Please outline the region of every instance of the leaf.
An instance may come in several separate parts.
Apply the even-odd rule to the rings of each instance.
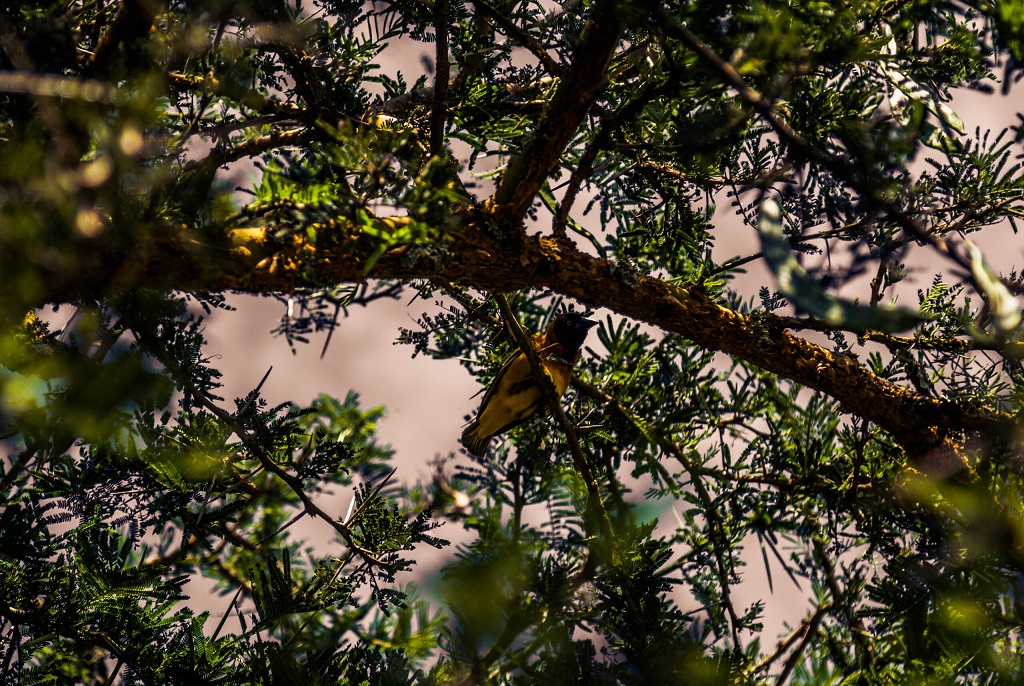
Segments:
[[[897,70],[883,68],[883,72],[891,79],[895,90],[893,97],[898,97],[895,93],[901,93],[907,98],[920,102],[945,124],[958,133],[964,134],[966,130],[964,122],[949,106],[942,102],[932,93],[923,87],[910,77]]]
[[[761,205],[758,229],[761,239],[762,251],[772,270],[777,276],[781,292],[801,311],[836,327],[854,330],[874,330],[886,333],[893,333],[907,330],[922,322],[931,320],[932,316],[893,306],[863,306],[837,297],[830,293],[807,273],[799,263],[782,231],[781,209],[776,201],[767,198]]]
[[[987,265],[980,251],[975,245],[968,241],[967,244],[971,259],[971,271],[977,285],[985,297],[989,307],[992,321],[997,333],[1000,337],[1017,328],[1021,320],[1021,313],[1016,299],[1009,291],[999,278]]]

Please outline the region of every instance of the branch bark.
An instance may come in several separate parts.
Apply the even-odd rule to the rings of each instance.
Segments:
[[[435,157],[443,152],[447,111],[447,100],[448,84],[450,76],[449,47],[449,13],[448,0],[438,0],[435,5],[436,67],[435,82],[430,120],[430,154]]]
[[[520,153],[513,157],[494,197],[494,202],[501,210],[502,219],[515,225],[522,220],[543,184],[559,160],[565,148],[577,130],[590,106],[607,82],[607,66],[619,41],[623,28],[621,12],[613,1],[606,0],[597,6],[588,21],[581,44],[532,136]]]
[[[992,411],[969,409],[947,400],[928,397],[876,376],[854,356],[836,354],[786,330],[788,319],[769,314],[747,316],[720,306],[697,285],[674,285],[649,276],[624,273],[615,263],[584,254],[565,242],[541,236],[526,236],[512,251],[494,238],[500,216],[493,206],[490,212],[476,208],[464,211],[451,223],[462,226],[449,234],[446,249],[429,254],[416,246],[400,245],[384,252],[369,272],[365,268],[378,243],[342,220],[320,228],[316,246],[299,234],[283,241],[270,238],[262,228],[234,232],[235,245],[210,245],[208,241],[193,239],[188,232],[167,233],[133,256],[134,264],[122,264],[115,255],[98,256],[88,262],[102,267],[78,274],[73,283],[59,279],[42,300],[55,301],[112,294],[134,288],[149,287],[194,291],[290,292],[332,284],[380,278],[404,280],[427,279],[443,286],[457,284],[496,293],[545,288],[595,307],[602,307],[682,336],[704,348],[717,350],[836,398],[845,412],[876,422],[912,452],[925,451],[941,443],[949,431],[994,429],[1005,425],[1009,416]]]

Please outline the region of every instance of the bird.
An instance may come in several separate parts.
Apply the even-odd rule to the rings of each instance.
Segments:
[[[486,392],[476,416],[465,428],[460,440],[471,455],[483,456],[492,438],[517,426],[543,411],[545,407],[544,393],[533,374],[528,358],[522,350],[505,362]],[[535,335],[531,342],[541,363],[550,376],[558,397],[564,393],[570,382],[573,367],[589,331],[597,322],[586,318],[578,312],[568,311],[556,317],[544,333]]]

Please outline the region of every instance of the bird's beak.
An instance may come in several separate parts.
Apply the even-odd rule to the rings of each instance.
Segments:
[[[599,323],[595,321],[585,318],[584,317],[581,321],[584,331],[588,331]]]

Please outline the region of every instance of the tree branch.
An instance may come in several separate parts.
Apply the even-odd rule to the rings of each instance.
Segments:
[[[601,126],[582,154],[576,168],[572,173],[566,189],[553,220],[552,228],[555,235],[564,236],[571,209],[582,186],[590,178],[596,156],[608,146],[612,133],[640,112],[653,100],[669,91],[671,86],[667,81],[645,89],[635,98],[623,105],[602,120]]]
[[[867,202],[871,203],[897,224],[909,238],[929,246],[970,274],[972,259],[965,241],[947,237],[941,232],[931,230],[916,217],[903,210],[891,196],[871,187],[857,170],[856,161],[842,155],[832,154],[810,144],[778,114],[773,101],[749,86],[732,64],[722,59],[687,28],[681,24],[664,8],[658,10],[659,19],[672,35],[694,52],[702,62],[712,68],[722,82],[736,91],[741,99],[758,113],[771,127],[782,141],[804,159],[819,164],[855,189]],[[1022,285],[1000,278],[1003,285],[1016,294],[1022,292]]]
[[[450,72],[449,49],[449,13],[448,0],[437,0],[435,7],[436,65],[435,81],[430,119],[430,156],[438,156],[443,152],[447,109],[447,96]]]
[[[749,671],[753,674],[764,671],[783,655],[796,641],[802,639],[800,645],[791,655],[787,662],[787,666],[794,656],[799,657],[806,642],[813,635],[824,616],[834,607],[831,601],[820,605],[809,615],[804,618],[799,626],[787,637],[779,642],[775,650],[760,661]],[[778,680],[779,685],[785,680]]]
[[[540,363],[536,350],[530,343],[510,308],[506,299],[499,293],[497,300],[500,311],[517,344],[528,360],[534,377],[546,397],[549,405],[567,438],[576,468],[584,480],[590,496],[596,509],[603,515],[602,521],[607,522],[607,516],[604,512],[598,484],[582,451],[575,428],[562,409],[559,399],[550,376]]]
[[[869,633],[851,603],[845,598],[846,594],[840,586],[835,574],[835,565],[829,557],[824,543],[818,537],[812,537],[813,550],[814,558],[823,572],[827,586],[833,598],[832,603],[836,611],[842,613],[857,649],[857,657],[863,664],[869,664],[874,661],[875,657]]]
[[[720,351],[835,398],[844,412],[874,421],[914,453],[939,445],[949,431],[993,429],[1006,425],[1010,417],[992,410],[969,409],[949,400],[930,398],[876,376],[852,355],[837,354],[788,332],[789,320],[764,312],[752,317],[724,308],[710,298],[699,285],[679,285],[642,275],[626,274],[614,263],[589,256],[562,242],[538,236],[524,237],[513,258],[494,240],[493,214],[470,209],[452,218],[453,232],[437,258],[414,246],[402,245],[384,251],[369,272],[364,268],[379,243],[343,220],[311,228],[324,238],[312,245],[300,234],[275,243],[262,228],[234,232],[235,245],[214,245],[187,232],[169,233],[152,241],[126,265],[122,254],[100,254],[88,262],[96,267],[77,273],[74,280],[53,279],[40,302],[66,302],[88,295],[111,294],[142,286],[197,291],[293,292],[303,288],[320,288],[324,283],[363,282],[369,278],[409,280],[427,278],[440,285],[462,284],[494,293],[546,288],[595,307],[605,307],[625,316],[683,336],[702,348]]]
[[[497,213],[503,220],[516,224],[523,218],[552,169],[558,162],[565,148],[578,128],[591,104],[606,84],[608,64],[618,43],[622,30],[621,12],[611,0],[605,0],[597,5],[590,17],[580,47],[532,136],[518,155],[512,158],[494,197]]]

